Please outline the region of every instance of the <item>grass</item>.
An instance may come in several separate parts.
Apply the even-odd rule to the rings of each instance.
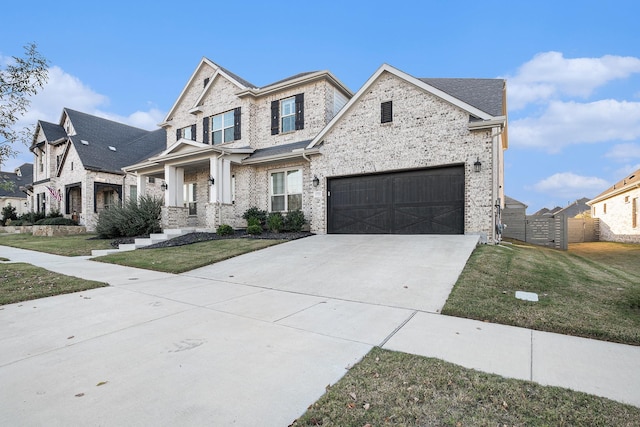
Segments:
[[[312,405],[302,417],[294,422],[292,426],[376,426],[541,426],[637,426],[640,419],[640,408],[566,389],[539,385],[532,382],[510,379],[465,368],[440,360],[374,348],[337,383],[327,389],[325,395]]]
[[[107,284],[64,275],[52,272],[39,267],[24,263],[11,263],[7,264],[2,264],[2,269],[0,273],[0,304],[9,304],[51,296],[87,290],[107,286]]]
[[[23,233],[21,234],[0,234],[0,245],[13,247],[65,256],[80,256],[91,255],[92,249],[111,249],[110,240],[92,239],[96,235],[87,234],[64,236],[55,237],[33,236],[30,234]]]
[[[140,250],[117,253],[93,259],[97,261],[171,273],[180,273],[188,271],[246,253],[284,242],[281,240],[254,239],[243,238],[239,239],[213,240],[181,246],[164,248]]]
[[[561,251],[520,243],[502,246],[479,246],[473,253],[442,310],[443,314],[547,331],[635,345],[640,345],[640,245],[597,242],[570,245],[569,251]],[[540,302],[529,302],[516,299],[514,293],[519,290],[538,293]]]

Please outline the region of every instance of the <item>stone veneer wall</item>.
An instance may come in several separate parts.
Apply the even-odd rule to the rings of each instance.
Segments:
[[[312,191],[321,191],[321,197],[306,196],[311,205],[311,232],[326,233],[326,179],[331,177],[458,164],[465,164],[465,234],[479,234],[490,240],[493,233],[494,197],[498,197],[498,189],[494,188],[492,171],[494,160],[492,132],[485,130],[472,132],[468,130],[469,114],[462,110],[388,73],[383,73],[380,77],[343,118],[325,137],[321,155],[313,157],[309,176],[318,175],[322,184]],[[393,122],[380,124],[380,103],[393,100]],[[482,162],[482,172],[473,172],[473,164],[477,158]]]
[[[187,227],[188,223],[188,208],[183,207],[171,206],[163,206],[161,213],[161,225],[162,229],[178,229],[182,228]]]
[[[621,194],[597,203],[592,206],[592,210],[593,216],[600,219],[600,241],[622,242],[629,243],[640,243],[640,202],[640,188],[636,188]],[[636,228],[633,227],[632,218],[632,200],[637,197]],[[604,207],[605,203],[608,211],[604,214]],[[627,196],[629,201],[624,201]]]
[[[70,235],[85,234],[87,230],[84,226],[73,226],[51,225],[36,225],[32,226],[32,236],[46,236],[46,237]]]

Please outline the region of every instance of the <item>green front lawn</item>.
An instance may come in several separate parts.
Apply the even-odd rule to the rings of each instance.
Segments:
[[[523,327],[533,329],[636,345],[640,345],[640,256],[640,245],[599,242],[570,245],[569,251],[560,251],[516,242],[512,245],[488,246],[479,246],[472,255],[442,310],[443,314]],[[515,291],[535,292],[539,295],[539,303],[515,299]]]
[[[30,234],[0,234],[0,245],[55,254],[65,256],[90,256],[93,249],[113,249],[110,245],[110,240],[104,239],[91,239],[96,235],[87,234],[53,237],[33,236]]]

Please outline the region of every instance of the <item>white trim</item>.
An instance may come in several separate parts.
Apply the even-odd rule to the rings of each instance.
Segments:
[[[298,167],[293,167],[273,169],[268,171],[269,203],[269,212],[281,212],[285,213],[290,212],[288,204],[288,196],[300,194],[301,199],[300,202],[300,209],[302,210],[303,206],[304,184],[304,168],[300,166]],[[293,171],[300,171],[300,193],[291,193],[288,191],[287,178],[287,173]],[[280,194],[273,194],[272,175],[277,173],[284,173],[284,193]],[[273,211],[272,199],[275,196],[284,196],[284,210]]]
[[[383,73],[387,72],[407,82],[436,96],[453,105],[466,111],[470,114],[484,120],[490,120],[495,119],[495,117],[440,90],[418,79],[387,64],[383,64],[365,83],[330,122],[322,129],[310,143],[307,148],[312,148],[321,142],[325,136],[348,112],[360,99]]]
[[[311,73],[294,79],[289,79],[279,83],[266,86],[262,88],[247,88],[235,94],[239,97],[249,96],[260,97],[268,95],[310,83],[316,80],[325,79],[331,82],[333,86],[337,88],[349,98],[353,96],[353,93],[338,79],[328,70]]]

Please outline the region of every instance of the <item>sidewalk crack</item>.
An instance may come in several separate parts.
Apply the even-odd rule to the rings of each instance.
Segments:
[[[384,345],[401,329],[418,313],[417,309],[416,311],[414,311],[398,326],[378,345],[378,347],[383,348]]]

